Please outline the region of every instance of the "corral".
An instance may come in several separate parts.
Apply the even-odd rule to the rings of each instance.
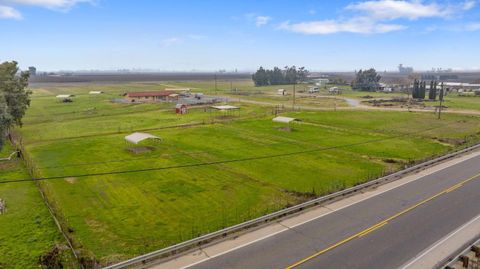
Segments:
[[[126,84],[42,86],[34,89],[34,97],[23,128],[19,130],[26,151],[35,164],[35,170],[39,183],[74,243],[74,247],[86,258],[96,260],[102,264],[108,264],[163,247],[225,227],[325,194],[357,184],[403,167],[414,162],[478,141],[480,129],[480,118],[472,115],[447,114],[439,122],[432,113],[416,112],[347,110],[333,111],[334,101],[346,108],[346,103],[332,98],[311,97],[298,103],[304,109],[292,111],[281,111],[281,117],[301,119],[294,132],[278,132],[278,123],[271,120],[279,115],[272,104],[289,104],[291,96],[277,96],[277,87],[266,87],[254,90],[264,93],[241,98],[228,96],[228,89],[216,97],[230,103],[222,104],[241,108],[233,118],[211,113],[208,105],[189,106],[189,114],[175,114],[175,103],[112,103],[126,88],[144,92],[162,88],[162,83],[138,84]],[[125,136],[136,132],[147,133],[163,139],[153,150],[133,155],[125,149]],[[191,88],[195,92],[216,93],[208,82],[171,82],[163,87]],[[77,96],[74,105],[52,103],[50,97],[66,91]],[[92,100],[88,93],[92,88],[105,92]],[[244,81],[234,82],[248,90],[254,88]],[[344,89],[343,94],[351,97],[356,94]],[[322,111],[311,110],[307,107],[315,107]],[[318,96],[328,91],[323,89]]]

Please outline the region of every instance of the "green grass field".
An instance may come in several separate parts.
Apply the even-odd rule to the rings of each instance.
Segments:
[[[164,247],[256,217],[304,201],[313,197],[333,192],[399,169],[410,162],[441,154],[479,139],[480,131],[480,117],[446,113],[442,120],[436,120],[433,114],[425,113],[362,111],[288,112],[283,115],[301,119],[288,130],[285,125],[272,122],[272,107],[240,103],[240,112],[229,116],[203,108],[192,108],[186,116],[173,114],[173,104],[114,104],[109,101],[131,87],[135,90],[148,90],[171,86],[190,87],[205,92],[213,90],[209,83],[178,83],[167,84],[76,85],[35,88],[32,103],[21,132],[26,149],[34,161],[39,175],[48,178],[40,183],[74,241],[75,247],[85,255],[95,258],[103,264],[111,263]],[[162,142],[143,142],[153,151],[134,155],[126,149],[133,147],[125,142],[124,136],[140,129],[163,138]],[[74,103],[67,104],[56,101],[54,96],[61,93],[75,93]],[[92,97],[85,93],[93,89],[104,90],[108,94]],[[263,91],[275,91],[271,86]]]
[[[39,258],[43,255],[49,252],[57,245],[64,246],[64,240],[56,226],[41,198],[39,191],[33,182],[7,183],[1,183],[10,180],[30,178],[21,161],[15,158],[11,161],[6,161],[0,162],[0,198],[6,201],[7,209],[4,215],[0,215],[0,268],[39,268]],[[67,250],[63,257],[65,268],[73,268],[75,263],[71,258]],[[0,157],[6,157],[14,150],[7,144],[0,153]]]

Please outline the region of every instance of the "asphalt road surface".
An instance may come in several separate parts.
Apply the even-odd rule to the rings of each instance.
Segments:
[[[196,269],[229,268],[248,269],[283,268],[366,268],[370,269],[398,268],[449,233],[480,214],[480,156],[477,156],[394,189],[273,236],[200,263],[190,267]]]

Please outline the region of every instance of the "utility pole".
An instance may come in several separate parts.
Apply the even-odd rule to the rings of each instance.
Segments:
[[[440,100],[440,104],[438,112],[438,119],[441,119],[441,112],[443,104],[441,103],[443,103],[444,93],[444,84],[442,81],[440,94],[439,98]]]
[[[335,94],[334,99],[334,112],[336,112],[337,108],[337,99]]]
[[[292,109],[294,112],[295,108],[295,100],[296,90],[295,85],[296,87],[296,81],[294,81],[293,86],[293,96]]]

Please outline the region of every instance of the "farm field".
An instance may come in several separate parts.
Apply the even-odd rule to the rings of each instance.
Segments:
[[[286,111],[282,115],[301,119],[290,130],[284,125],[272,122],[272,107],[241,103],[231,103],[240,106],[240,111],[229,114],[215,112],[204,106],[190,109],[187,115],[175,115],[172,103],[154,104],[114,104],[109,101],[127,91],[156,90],[174,86],[189,87],[197,91],[214,94],[211,83],[173,82],[169,83],[142,83],[102,85],[77,84],[34,87],[32,106],[26,115],[24,128],[19,129],[25,149],[34,162],[42,186],[74,243],[83,256],[96,260],[103,265],[112,263],[164,247],[256,217],[315,197],[342,189],[399,169],[415,161],[441,154],[480,140],[480,117],[446,113],[442,119],[437,121],[433,114],[386,111]],[[162,138],[161,142],[143,142],[151,151],[135,155],[127,150],[134,145],[125,143],[124,136],[136,131],[147,132]],[[73,103],[63,103],[55,100],[55,94],[76,94]],[[273,92],[279,87],[252,88],[245,89]],[[87,95],[90,90],[103,90],[105,94],[94,96]],[[217,87],[230,87],[228,82],[220,82]],[[263,100],[251,94],[252,100]]]
[[[230,96],[232,100],[239,99],[280,104],[287,106],[291,106],[292,102],[292,85],[280,85],[259,87],[255,87],[251,80],[239,80],[225,81],[217,81],[217,91],[214,90],[214,81],[197,81],[173,82],[165,83],[170,86],[187,87],[209,93],[215,93]],[[319,94],[308,94],[304,93],[308,90],[309,85],[300,84],[296,86],[298,94],[296,100],[296,105],[313,106],[325,109],[333,109],[335,106],[339,108],[347,108],[348,104],[342,99],[345,98],[355,99],[361,101],[369,101],[364,96],[369,96],[373,98],[384,98],[409,97],[404,93],[390,93],[353,91],[350,86],[337,86],[342,90],[342,94],[336,96],[328,93],[328,88],[333,86],[328,84],[326,89],[321,86]],[[480,111],[480,97],[462,97],[457,95],[457,93],[451,93],[445,97],[444,104],[450,110],[465,110]],[[279,96],[276,89],[286,89],[288,96]],[[432,103],[427,101],[424,103],[428,106],[438,105],[438,100]],[[231,89],[237,89],[237,91],[231,91]]]
[[[44,255],[50,252],[57,246],[65,249],[64,239],[62,237],[42,200],[39,191],[32,181],[23,182],[5,183],[6,180],[12,181],[13,180],[29,178],[29,176],[21,161],[14,159],[13,160],[0,162],[0,198],[4,200],[7,206],[5,214],[0,214],[0,268],[39,268],[39,258]],[[67,247],[64,253],[62,259],[65,265],[69,268],[75,268],[75,262],[72,258]],[[11,146],[7,144],[0,153],[0,157],[5,157],[10,154],[13,150]]]

